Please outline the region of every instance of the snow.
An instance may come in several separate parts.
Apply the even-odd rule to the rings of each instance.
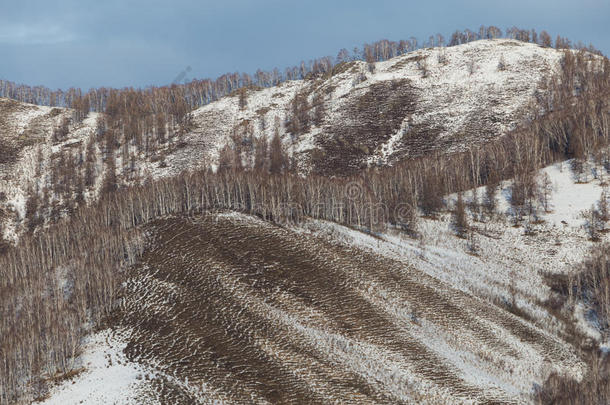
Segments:
[[[550,294],[543,276],[554,273],[571,274],[592,245],[583,227],[582,212],[598,202],[602,189],[602,180],[590,177],[588,183],[576,184],[569,168],[570,161],[543,168],[539,175],[548,174],[553,185],[551,210],[540,215],[543,222],[531,225],[535,234],[525,234],[523,227],[514,228],[501,216],[492,221],[472,222],[479,245],[476,256],[469,252],[466,241],[456,237],[450,226],[450,216],[446,212],[438,220],[420,219],[420,239],[413,239],[393,228],[375,237],[332,223],[314,220],[296,229],[396,260],[432,279],[493,305],[514,301],[547,335],[560,333],[561,325],[541,304]],[[539,82],[557,69],[562,53],[555,50],[509,40],[486,40],[444,49],[422,49],[376,65],[374,73],[369,73],[365,63],[356,61],[351,69],[328,79],[321,86],[332,90],[325,96],[329,104],[327,119],[336,119],[352,95],[384,80],[409,79],[418,95],[418,110],[403,121],[401,128],[370,156],[369,161],[391,162],[392,156],[400,151],[400,142],[414,124],[431,123],[442,128],[440,138],[459,136],[471,119],[483,111],[492,111],[502,118],[486,133],[465,133],[455,147],[501,134],[513,128],[517,117],[532,99]],[[315,148],[317,140],[325,136],[323,128],[315,127],[308,133],[292,139],[283,126],[293,95],[314,85],[308,81],[290,81],[276,87],[248,92],[247,107],[240,110],[237,96],[226,97],[193,112],[195,129],[185,137],[189,147],[177,150],[167,157],[167,168],[141,156],[137,164],[139,172],[157,178],[174,175],[185,169],[217,163],[218,151],[227,143],[234,126],[249,121],[255,137],[273,136],[277,116],[281,136],[290,153],[303,153]],[[407,328],[413,337],[451,364],[471,384],[515,395],[529,391],[532,381],[542,382],[549,370],[539,349],[518,340],[504,329],[489,323],[489,329],[517,353],[520,360],[493,352],[493,347],[476,341],[467,333],[457,336],[424,319],[417,328]],[[102,331],[88,337],[78,362],[86,371],[54,388],[45,404],[77,403],[94,404],[103,403],[136,404],[146,385],[143,376],[151,372],[143,365],[129,362],[122,353],[126,343],[118,332]],[[404,392],[402,384],[428,384],[417,377],[417,371],[403,367],[399,356],[372,345],[361,344],[308,324],[306,319],[282,319],[283,314],[269,310],[269,316],[291,325],[295,333],[336,355],[338,360],[355,372],[382,381],[387,389],[399,396]],[[96,114],[90,114],[61,144],[52,144],[49,131],[39,144],[26,148],[13,170],[0,181],[0,186],[17,218],[24,216],[28,185],[34,172],[39,148],[43,156],[43,166],[47,168],[51,155],[67,145],[86,140],[95,128]],[[413,314],[407,306],[369,280],[363,280],[371,290],[363,291],[363,296],[392,315],[398,325],[412,325]],[[31,123],[49,112],[45,107],[28,107],[14,116],[14,136],[21,136]],[[586,309],[578,305],[574,314],[579,327],[598,342],[602,336],[586,317]],[[500,214],[508,213],[511,181],[506,181],[498,192]],[[415,57],[426,58],[430,74],[424,78],[414,61]],[[575,376],[582,375],[581,364],[565,363],[568,372]],[[17,239],[16,220],[5,231],[8,237]],[[237,221],[253,220],[241,214],[220,214]],[[389,366],[385,369],[375,369],[371,359],[375,358]],[[438,391],[436,400],[449,400],[446,392]],[[499,58],[505,59],[507,69],[498,70]],[[45,123],[50,129],[61,115]],[[474,194],[470,191],[464,194],[467,201]],[[456,196],[446,196],[451,205]],[[504,368],[514,370],[509,377]],[[476,67],[471,75],[469,63]],[[368,363],[355,362],[363,357]],[[358,83],[360,75],[367,79]],[[476,192],[483,195],[483,187]]]
[[[552,202],[552,212],[544,215],[544,219],[551,224],[558,226],[563,226],[565,221],[568,226],[575,227],[583,226],[583,219],[581,213],[585,210],[590,209],[592,205],[597,205],[604,187],[599,180],[594,179],[590,176],[591,181],[584,183],[575,183],[573,175],[570,169],[570,160],[545,168],[543,172],[548,174],[552,180],[555,191]],[[600,173],[605,170],[601,168]]]
[[[51,112],[52,107],[31,105],[32,104],[19,103],[19,108],[8,113],[4,110],[4,125],[8,125],[12,126],[6,130],[5,134],[15,134],[17,137],[23,135],[25,131],[33,120]],[[16,103],[15,101],[4,99],[0,99],[0,103],[5,104]]]
[[[462,145],[499,135],[513,129],[523,108],[531,101],[539,83],[558,69],[561,53],[535,45],[506,39],[476,41],[456,47],[423,49],[377,64],[375,73],[370,77],[370,82],[408,78],[419,93],[417,111],[405,120],[415,124],[432,124],[441,130],[440,138],[447,138],[462,132]],[[380,156],[371,157],[368,161],[373,162],[379,157],[386,161],[394,150],[393,146],[403,135],[408,136],[408,128],[405,124],[383,147]],[[468,128],[473,122],[492,113],[501,119],[499,124],[487,123],[483,133]],[[421,59],[427,65],[428,73],[424,78],[415,59]],[[500,58],[507,62],[504,70],[498,69]],[[475,65],[472,74],[468,64]]]
[[[42,404],[46,405],[75,404],[79,403],[86,404],[136,404],[141,402],[137,401],[138,389],[145,385],[144,376],[152,372],[139,364],[129,362],[122,352],[125,346],[120,336],[108,330],[106,330],[89,336],[83,350],[83,354],[79,357],[78,361],[86,369],[73,379],[63,383],[51,389],[50,395]]]
[[[194,119],[197,129],[187,136],[191,157],[186,156],[187,151],[179,151],[178,161],[186,163],[195,159],[216,163],[219,150],[230,141],[230,136],[236,125],[249,122],[255,138],[266,136],[269,140],[273,135],[277,117],[281,137],[290,154],[306,152],[314,148],[319,140],[328,136],[323,127],[312,126],[310,132],[297,136],[288,134],[284,125],[289,113],[291,101],[298,92],[308,93],[310,105],[315,92],[322,91],[326,102],[326,123],[333,122],[340,118],[346,104],[366,91],[373,84],[393,80],[409,79],[417,97],[416,112],[404,119],[400,129],[383,144],[378,146],[368,158],[369,162],[392,162],[393,154],[400,152],[400,140],[409,136],[409,129],[417,124],[428,124],[440,130],[439,137],[456,141],[451,150],[461,149],[466,145],[501,135],[514,128],[525,107],[532,101],[540,83],[558,69],[562,52],[532,44],[503,39],[477,41],[455,47],[422,49],[382,62],[376,63],[374,73],[369,72],[366,62],[354,61],[346,71],[325,79],[288,81],[274,88],[247,91],[247,106],[240,110],[237,95],[229,96],[193,111]],[[491,115],[497,119],[484,122],[485,129],[468,130],[471,123]],[[427,61],[429,74],[423,78],[416,61],[420,57]],[[183,165],[175,164],[166,174],[179,172]],[[506,70],[498,70],[498,62],[502,57],[506,62]],[[476,68],[470,75],[468,64],[473,62]],[[151,166],[151,171],[161,175],[162,171]],[[304,172],[310,169],[303,163]]]
[[[471,221],[480,246],[476,255],[470,253],[466,241],[457,237],[451,227],[451,216],[445,213],[437,220],[421,218],[418,228],[421,239],[413,239],[396,230],[390,229],[379,235],[373,236],[329,222],[312,220],[300,230],[401,261],[453,288],[489,301],[491,306],[504,302],[508,304],[514,299],[518,308],[528,314],[535,324],[548,334],[560,334],[564,327],[541,305],[549,296],[549,289],[544,279],[545,274],[559,273],[568,274],[575,272],[594,242],[589,241],[579,213],[597,203],[602,189],[602,181],[591,177],[589,183],[575,184],[569,161],[543,168],[538,175],[548,174],[553,185],[551,212],[541,214],[542,223],[530,225],[535,233],[525,234],[523,226],[515,228],[502,216],[484,223]],[[490,322],[487,327],[506,344],[510,344],[516,352],[523,353],[518,357],[528,359],[526,364],[509,356],[500,356],[482,342],[469,341],[467,329],[453,336],[424,320],[421,328],[417,329],[421,341],[461,370],[464,378],[480,386],[502,387],[505,392],[529,392],[533,380],[540,384],[545,379],[550,369],[538,349],[529,346]],[[601,336],[595,324],[585,316],[585,308],[577,306],[574,316],[578,326],[594,340],[600,342]],[[401,309],[403,302],[389,301],[386,305],[387,309],[397,321],[408,322],[411,315],[408,309]],[[500,213],[508,212],[511,181],[506,181],[497,193]],[[575,378],[580,378],[584,371],[581,364],[575,363],[567,367]],[[493,365],[502,364],[513,371],[508,378]],[[387,295],[375,287],[377,295],[387,301]],[[478,350],[486,353],[483,358],[472,357]],[[466,192],[465,199],[471,198],[473,192]],[[451,205],[455,195],[446,197]]]
[[[559,232],[582,232],[585,221],[582,215],[585,210],[589,210],[592,206],[597,207],[601,195],[605,188],[608,175],[603,167],[598,167],[591,161],[586,163],[589,173],[587,177],[588,182],[577,182],[571,167],[572,159],[548,166],[538,171],[536,179],[540,187],[545,174],[549,176],[551,187],[551,195],[548,213],[543,210],[541,202],[537,202],[540,219],[545,222],[544,229]],[[499,212],[509,216],[511,213],[510,200],[512,181],[504,181],[496,195]],[[480,200],[485,192],[485,187],[480,187],[475,191]],[[457,197],[456,193],[448,196],[449,205],[453,206]],[[465,202],[473,198],[473,190],[464,193]],[[594,176],[596,172],[598,179]]]

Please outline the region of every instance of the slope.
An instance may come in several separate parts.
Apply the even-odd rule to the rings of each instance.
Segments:
[[[421,49],[390,60],[369,65],[358,61],[344,63],[335,67],[333,75],[286,82],[274,88],[245,90],[242,108],[238,93],[193,111],[190,127],[179,139],[157,146],[155,150],[141,149],[131,141],[117,140],[115,155],[118,183],[129,184],[146,179],[177,175],[184,170],[217,165],[223,146],[239,144],[241,160],[246,167],[252,164],[255,141],[264,136],[269,140],[277,131],[288,153],[303,174],[314,171],[330,175],[353,173],[363,167],[375,164],[391,164],[399,160],[430,153],[462,150],[502,135],[517,125],[536,97],[543,97],[546,82],[559,67],[562,51],[512,40],[497,39],[478,41],[454,47]],[[26,201],[35,190],[41,197],[45,188],[52,189],[57,181],[56,169],[81,174],[83,162],[91,161],[96,179],[84,194],[85,200],[96,199],[107,169],[108,149],[96,126],[101,114],[92,113],[82,121],[75,120],[73,110],[28,105],[0,99],[0,139],[11,151],[0,165],[3,176],[0,180],[1,204],[6,220],[2,232],[7,239],[16,239],[26,215]],[[74,194],[54,197],[60,206],[74,198]],[[59,137],[53,135],[67,121],[66,133]],[[76,169],[59,167],[63,162],[71,160]],[[69,212],[68,207],[59,208],[59,212]],[[85,147],[91,142],[93,146],[90,150]]]
[[[71,394],[89,404],[93,398],[116,398],[112,373],[119,372],[126,376],[120,396],[122,403],[278,403],[312,402],[393,403],[527,403],[552,370],[579,380],[587,370],[574,345],[570,325],[547,305],[552,294],[544,279],[552,274],[572,275],[592,244],[577,213],[596,204],[603,188],[603,175],[585,184],[576,184],[565,162],[541,170],[551,177],[553,186],[551,212],[541,214],[541,220],[525,229],[510,226],[502,216],[471,224],[479,245],[475,253],[468,246],[469,241],[456,237],[447,213],[435,220],[421,219],[419,240],[394,229],[375,236],[329,222],[310,220],[297,227],[280,227],[243,214],[220,213],[191,217],[171,217],[146,225],[149,247],[138,265],[133,268],[124,289],[122,305],[104,333],[90,337],[92,346],[81,361],[92,361],[84,375],[53,390],[48,403],[57,403]],[[583,308],[577,306],[573,316],[581,333],[603,345],[602,334],[583,315]],[[499,214],[507,211],[511,182],[504,182],[497,193]],[[109,363],[94,360],[105,353]]]

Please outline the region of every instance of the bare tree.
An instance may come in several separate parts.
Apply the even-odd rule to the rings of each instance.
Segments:
[[[261,137],[255,140],[254,165],[254,169],[257,171],[268,171],[268,144],[267,140],[266,135],[262,135]]]
[[[446,55],[446,53],[444,49],[442,49],[438,52],[437,59],[437,63],[441,65],[445,65],[448,63],[448,59]]]
[[[294,135],[299,135],[308,132],[310,129],[309,105],[306,94],[302,93],[297,93],[291,102],[290,111],[290,115],[287,124],[287,131]]]
[[[421,74],[422,78],[426,78],[429,76],[430,72],[427,61],[424,57],[424,59],[418,60],[416,64],[417,68]]]
[[[270,172],[273,174],[279,174],[286,169],[287,165],[287,158],[285,154],[281,139],[280,140],[279,131],[276,131],[272,139],[270,146]]]
[[[226,144],[219,152],[218,165],[218,172],[223,173],[228,171],[233,168],[234,158],[234,153],[230,145]]]
[[[444,207],[443,194],[443,188],[440,180],[435,174],[429,174],[423,179],[423,183],[421,187],[421,192],[419,200],[420,207],[425,216],[431,217],[435,217],[438,212]]]
[[[593,206],[588,210],[583,211],[582,216],[585,221],[584,227],[587,232],[589,236],[590,240],[596,242],[600,240],[600,234],[604,227],[604,223],[601,218],[599,211]]]
[[[469,75],[473,75],[476,72],[477,68],[476,62],[475,62],[473,58],[471,58],[467,63],[467,68]]]
[[[351,60],[349,52],[348,50],[344,48],[342,49],[341,49],[337,55],[336,60],[336,64],[345,63],[350,61]]]
[[[324,95],[319,92],[314,96],[313,100],[314,114],[313,121],[316,126],[320,126],[323,122],[325,114]]]
[[[60,142],[64,140],[67,136],[69,133],[70,118],[64,117],[61,121],[60,125],[54,129],[52,136],[53,141],[56,142]]]
[[[102,187],[102,193],[104,194],[111,193],[117,190],[118,186],[116,174],[116,162],[114,152],[113,150],[110,150],[107,157],[106,162],[106,167],[105,174]]]
[[[496,210],[497,204],[497,200],[496,195],[499,185],[497,182],[489,180],[485,187],[485,193],[483,205],[485,210],[489,216],[493,216]]]
[[[468,240],[467,245],[468,251],[471,255],[475,255],[475,256],[479,255],[480,251],[480,247],[479,240],[477,236],[473,230],[471,229],[468,233]]]
[[[552,41],[551,37],[547,32],[543,30],[540,34],[539,37],[540,45],[544,47],[552,47]]]
[[[464,200],[461,192],[459,192],[457,198],[454,209],[452,215],[452,225],[458,237],[463,238],[465,237],[467,233],[469,228],[468,221],[466,213]]]
[[[479,202],[478,188],[473,188],[472,192],[471,197],[467,202],[467,206],[472,216],[474,221],[479,221],[481,218],[481,206]]]
[[[545,172],[541,177],[540,181],[539,190],[540,190],[539,197],[540,202],[545,212],[551,212],[551,203],[553,188],[553,184],[551,179],[549,175]]]
[[[601,193],[600,198],[598,202],[598,207],[597,207],[599,215],[601,221],[606,222],[610,219],[610,210],[608,204],[608,196],[607,187],[604,187]]]
[[[505,71],[507,68],[507,64],[505,60],[503,55],[501,55],[499,60],[498,62],[497,69],[500,71]]]
[[[244,88],[243,88],[239,90],[238,95],[238,104],[240,109],[243,110],[247,107],[248,103],[247,98],[247,90]]]

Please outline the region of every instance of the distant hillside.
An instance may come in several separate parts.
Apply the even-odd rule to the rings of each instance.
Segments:
[[[332,76],[300,81],[291,81],[270,89],[248,91],[240,109],[240,96],[227,97],[193,112],[195,128],[185,139],[194,147],[177,152],[182,161],[194,153],[212,163],[218,161],[218,152],[227,142],[232,134],[272,138],[278,120],[278,129],[288,150],[297,157],[300,169],[306,172],[313,170],[330,174],[353,171],[371,164],[386,163],[435,151],[451,151],[460,150],[502,135],[517,125],[535,98],[543,96],[547,81],[557,71],[564,52],[512,40],[483,40],[453,47],[422,49],[381,63],[350,62],[336,66]],[[301,117],[297,111],[302,108],[308,110]],[[301,122],[290,125],[293,120]]]
[[[224,164],[235,165],[235,153],[239,153],[239,164],[249,168],[255,164],[257,148],[265,137],[267,146],[277,132],[294,168],[303,173],[315,172],[331,175],[349,174],[370,165],[391,164],[404,159],[436,152],[463,150],[498,137],[517,126],[536,100],[544,97],[547,82],[559,69],[563,51],[514,40],[497,39],[477,41],[448,48],[426,48],[375,64],[358,61],[342,63],[334,67],[331,74],[310,75],[306,80],[289,81],[267,89],[242,89],[229,96],[193,111],[179,122],[168,116],[155,115],[104,119],[99,113],[90,113],[85,117],[77,110],[35,106],[0,98],[0,127],[4,149],[0,187],[7,226],[3,233],[10,239],[15,235],[15,228],[27,215],[26,203],[33,190],[43,198],[45,190],[58,180],[75,188],[74,164],[81,172],[88,170],[83,199],[95,198],[103,186],[103,177],[108,171],[108,155],[111,150],[118,184],[128,184],[144,179],[178,175],[182,170]],[[75,191],[54,199],[60,203],[75,198]]]

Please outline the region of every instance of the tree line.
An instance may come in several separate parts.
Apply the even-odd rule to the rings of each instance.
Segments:
[[[481,26],[476,32],[469,29],[454,32],[447,41],[442,34],[436,34],[421,42],[415,37],[398,41],[390,41],[386,39],[354,48],[351,52],[341,48],[336,57],[326,56],[286,68],[283,72],[276,68],[269,71],[257,70],[254,74],[244,73],[226,73],[215,79],[197,79],[189,82],[157,87],[153,86],[143,89],[126,88],[122,89],[101,88],[91,89],[86,92],[77,88],[71,88],[67,90],[54,90],[41,86],[29,86],[0,79],[0,96],[32,104],[73,108],[81,113],[88,112],[105,112],[112,108],[112,99],[117,97],[127,101],[134,93],[139,93],[154,113],[161,111],[167,112],[181,103],[191,110],[217,100],[241,88],[258,87],[273,87],[285,81],[306,79],[332,73],[334,67],[339,64],[355,60],[362,60],[370,63],[382,61],[425,47],[444,46],[454,46],[482,39],[508,38],[560,49],[582,49],[601,55],[592,45],[586,45],[580,42],[574,43],[564,37],[556,36],[554,43],[547,31],[541,31],[539,35],[534,29],[522,29],[515,27],[510,27],[504,30],[494,26]]]

